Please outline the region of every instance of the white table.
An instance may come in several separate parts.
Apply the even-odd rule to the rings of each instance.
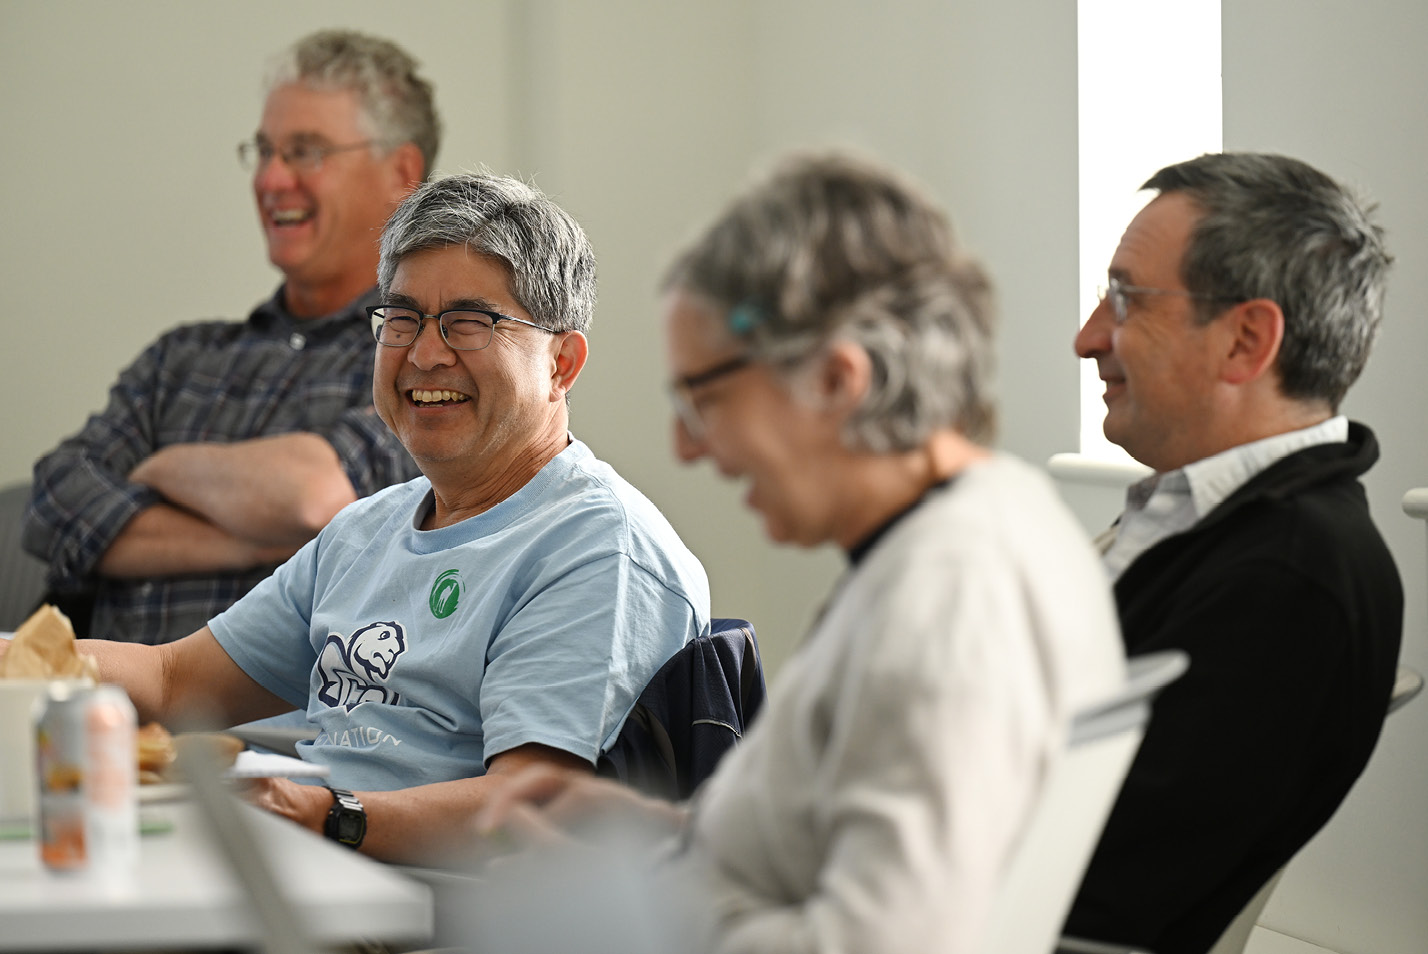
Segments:
[[[198,807],[187,800],[144,807],[145,815],[173,822],[173,830],[142,836],[140,866],[127,883],[107,885],[88,876],[52,873],[39,862],[34,840],[0,840],[0,951],[34,951],[243,946],[255,944],[261,929],[245,892],[210,837]],[[362,939],[422,943],[431,937],[433,918],[431,890],[400,873],[280,818],[244,804],[239,806],[276,874],[277,887],[297,911],[313,943],[332,944]]]

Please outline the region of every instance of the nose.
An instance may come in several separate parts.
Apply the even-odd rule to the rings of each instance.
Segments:
[[[452,365],[456,362],[456,356],[441,334],[438,320],[431,318],[422,318],[416,337],[407,349],[407,359],[415,366],[422,370],[429,370],[436,367]]]
[[[254,188],[260,191],[278,191],[295,188],[297,184],[297,175],[280,154],[275,154],[268,160],[260,163],[254,173]]]
[[[1074,350],[1078,357],[1088,359],[1107,353],[1111,350],[1112,333],[1115,325],[1112,306],[1109,301],[1103,299],[1098,303],[1074,338]]]
[[[684,463],[691,463],[707,455],[707,449],[702,439],[691,432],[680,416],[676,414],[674,418],[673,427],[674,431],[673,438],[675,452],[678,459]]]

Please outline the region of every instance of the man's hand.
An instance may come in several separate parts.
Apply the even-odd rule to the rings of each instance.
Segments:
[[[162,493],[167,502],[143,509],[127,523],[96,566],[101,574],[119,579],[249,570],[282,562],[316,534],[343,507],[357,496],[331,445],[317,434],[297,433],[227,444],[190,443],[167,446],[139,463],[127,478]]]
[[[97,568],[102,575],[117,578],[137,578],[244,570],[281,563],[297,551],[297,545],[262,545],[224,530],[197,515],[167,504],[157,504],[141,511],[132,518],[100,559]]]
[[[243,795],[246,800],[258,807],[287,818],[302,826],[319,834],[324,834],[325,822],[333,803],[331,792],[326,787],[300,784],[285,778],[259,778],[250,780],[244,787]]]
[[[532,765],[515,774],[493,790],[484,807],[475,817],[476,831],[483,837],[512,836],[521,841],[541,843],[557,840],[557,833],[590,822],[625,822],[647,827],[656,826],[676,832],[687,821],[687,810],[680,806],[645,796],[619,783],[552,765]]]
[[[486,775],[387,791],[355,791],[368,817],[367,832],[360,851],[380,860],[416,864],[443,864],[455,860],[466,860],[483,849],[472,823],[474,816],[511,775],[530,767],[548,766],[576,774],[589,774],[591,770],[584,760],[563,751],[531,743],[500,754],[491,760]],[[332,803],[332,793],[324,787],[303,785],[284,779],[260,779],[247,788],[244,795],[251,803],[288,819],[321,834]]]
[[[314,536],[342,508],[356,499],[355,491],[330,443],[316,434],[301,432],[229,443],[192,443],[167,446],[143,461],[130,473],[129,480],[154,488],[168,500],[230,534],[261,546],[299,546]]]

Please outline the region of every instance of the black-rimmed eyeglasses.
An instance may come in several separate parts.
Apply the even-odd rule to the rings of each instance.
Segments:
[[[754,360],[753,356],[745,354],[728,359],[702,371],[672,379],[668,386],[670,396],[676,415],[688,433],[696,438],[703,435],[704,424],[697,405],[693,398],[693,390],[748,367]]]
[[[496,324],[500,322],[513,322],[553,334],[559,333],[530,321],[490,311],[466,309],[447,310],[434,315],[401,306],[379,305],[367,307],[374,336],[379,344],[389,347],[400,348],[410,346],[418,337],[425,319],[436,319],[443,340],[454,350],[471,351],[484,349],[491,342]]]
[[[1122,324],[1128,319],[1128,298],[1138,295],[1172,295],[1196,300],[1222,302],[1228,304],[1238,303],[1245,299],[1230,296],[1199,294],[1180,289],[1164,289],[1132,285],[1121,282],[1118,278],[1110,277],[1104,286],[1097,288],[1098,300],[1102,302],[1109,301],[1117,324]]]
[[[276,157],[280,157],[288,168],[300,174],[314,174],[320,170],[326,157],[336,153],[371,147],[379,143],[371,139],[344,145],[331,145],[318,140],[298,139],[285,148],[279,148],[263,138],[241,142],[237,148],[238,158],[241,166],[248,172],[264,168]]]

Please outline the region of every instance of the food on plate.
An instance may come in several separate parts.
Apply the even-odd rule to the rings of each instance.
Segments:
[[[68,618],[51,604],[45,604],[25,621],[15,633],[5,654],[0,656],[0,678],[58,679],[81,678],[97,681],[98,674],[97,660],[79,653],[73,629]]]
[[[201,755],[205,762],[211,762],[219,770],[226,770],[233,765],[237,757],[245,748],[245,743],[236,737],[225,733],[217,732],[191,732],[179,734],[175,740],[177,750],[180,757],[192,758],[191,752],[195,746],[202,746],[204,751]]]
[[[176,750],[172,736],[162,725],[156,722],[150,722],[139,729],[136,736],[137,750],[137,761],[140,784],[156,784],[168,781],[166,774],[175,760]]]
[[[137,753],[140,784],[157,784],[181,781],[175,765],[179,757],[192,751],[194,746],[201,746],[205,749],[201,756],[220,770],[225,770],[231,767],[245,746],[242,741],[231,735],[215,732],[194,732],[171,735],[160,723],[152,722],[139,729]]]

